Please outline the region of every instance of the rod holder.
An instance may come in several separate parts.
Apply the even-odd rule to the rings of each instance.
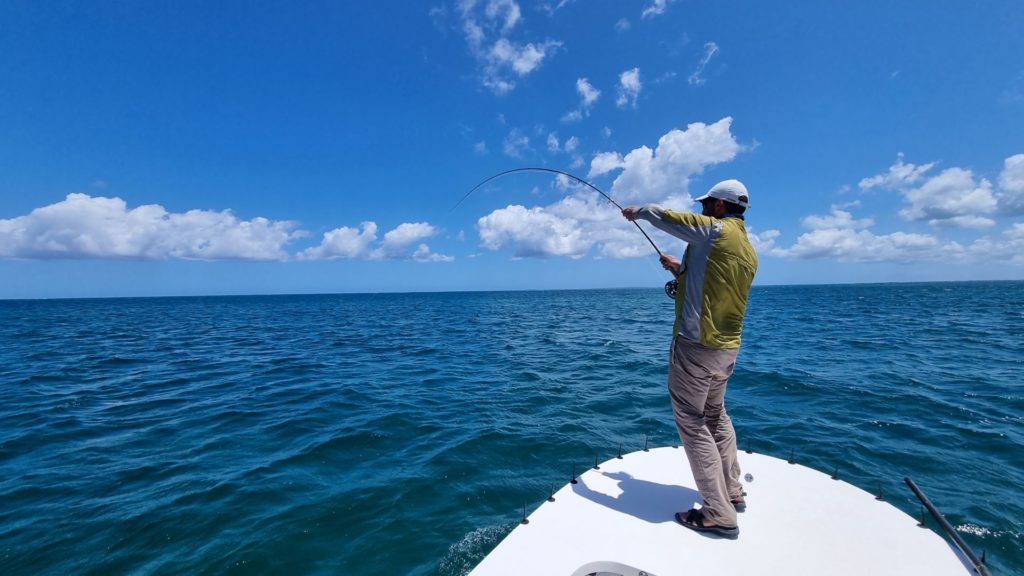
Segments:
[[[622,444],[621,442],[619,443],[617,459],[623,459],[622,450]]]
[[[529,524],[529,521],[526,516],[526,505],[524,502],[523,509],[523,516],[521,522],[521,524],[526,525],[524,524]]]
[[[792,449],[788,460],[787,461],[790,465],[795,464],[794,456],[794,452]]]
[[[838,474],[838,466],[835,466],[834,469],[832,476],[831,474],[831,479],[836,480],[837,480],[839,479]]]
[[[577,465],[573,464],[573,470],[572,475],[571,484],[578,484],[578,482],[576,478],[576,466]]]
[[[883,501],[884,497],[883,488],[881,483],[880,482],[878,488],[879,488],[877,496],[874,498],[878,501]]]
[[[553,502],[556,500],[553,495],[554,493],[554,488],[552,484],[550,487],[549,485],[549,496],[547,499],[548,502]]]
[[[645,439],[643,451],[645,452],[649,452],[648,445],[649,436],[645,434]]]

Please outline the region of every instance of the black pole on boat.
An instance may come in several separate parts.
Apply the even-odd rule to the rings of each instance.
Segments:
[[[954,542],[959,549],[970,561],[975,572],[983,576],[991,576],[990,572],[985,564],[984,560],[979,558],[955,530],[918,487],[910,477],[905,477],[904,480],[924,506],[947,534]]]

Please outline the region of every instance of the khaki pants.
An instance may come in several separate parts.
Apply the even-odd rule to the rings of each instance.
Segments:
[[[668,384],[676,424],[699,491],[704,500],[703,513],[716,524],[729,527],[737,526],[737,514],[730,500],[739,499],[742,494],[734,428],[724,406],[726,387],[735,365],[738,349],[717,349],[709,348],[677,336],[673,339]]]

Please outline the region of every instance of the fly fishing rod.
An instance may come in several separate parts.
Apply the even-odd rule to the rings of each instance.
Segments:
[[[489,177],[475,186],[468,192],[452,207],[451,211],[453,211],[468,197],[475,191],[494,179],[513,173],[532,171],[537,172],[544,172],[562,175],[588,187],[600,194],[621,211],[624,208],[618,204],[613,198],[589,182],[570,173],[556,169],[541,167],[523,167],[504,171]],[[654,249],[660,257],[664,255],[644,230],[640,226],[637,221],[632,222]]]
[[[480,182],[465,194],[452,208],[450,212],[455,210],[460,204],[474,192],[489,182],[505,175],[521,172],[543,172],[561,175],[569,178],[594,190],[606,199],[620,211],[624,209],[613,198],[589,182],[579,177],[565,171],[543,167],[522,167],[507,170],[491,176]],[[678,284],[677,280],[673,279],[665,284],[664,288],[667,296],[674,300],[677,294]],[[631,221],[654,249],[661,259],[664,255],[636,220]]]

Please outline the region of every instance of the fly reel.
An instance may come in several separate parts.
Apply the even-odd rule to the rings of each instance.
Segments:
[[[667,296],[671,299],[675,300],[677,295],[678,287],[678,281],[674,279],[674,280],[669,281],[665,284],[664,289]]]

